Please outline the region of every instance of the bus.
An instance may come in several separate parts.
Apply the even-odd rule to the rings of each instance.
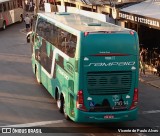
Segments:
[[[16,22],[22,22],[23,20],[23,11],[22,4],[22,0],[0,0],[0,28],[4,29],[2,30],[6,29],[6,26],[10,25]]]
[[[75,122],[117,122],[128,121],[137,119],[138,103],[138,98],[139,50],[139,45],[138,36],[135,31],[118,26],[105,22],[98,21],[98,20],[74,13],[60,12],[55,13],[38,13],[37,20],[32,32],[30,32],[30,37],[27,41],[31,43],[32,57],[32,66],[37,82],[43,85],[55,100],[59,111],[64,114],[64,118],[73,120]]]

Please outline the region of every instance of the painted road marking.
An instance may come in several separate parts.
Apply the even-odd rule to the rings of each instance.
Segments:
[[[1,127],[21,127],[19,128],[28,127],[33,127],[46,125],[59,123],[63,123],[65,121],[63,120],[57,120],[53,121],[48,121],[36,122],[32,123],[20,124],[10,125],[4,126],[0,126]]]
[[[139,113],[141,114],[151,114],[160,113],[160,110],[152,110],[150,111],[143,111]]]

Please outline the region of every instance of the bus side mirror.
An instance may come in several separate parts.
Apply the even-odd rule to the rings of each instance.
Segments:
[[[27,43],[30,43],[30,39],[32,32],[28,32],[26,37]]]

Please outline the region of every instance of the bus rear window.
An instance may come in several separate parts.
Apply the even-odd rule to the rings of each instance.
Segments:
[[[84,56],[99,54],[98,56],[108,55],[113,56],[127,56],[129,54],[136,54],[136,50],[137,44],[134,36],[128,33],[128,34],[117,33],[105,34],[98,33],[96,34],[89,34],[86,36],[84,38],[82,49],[83,50],[82,53]]]

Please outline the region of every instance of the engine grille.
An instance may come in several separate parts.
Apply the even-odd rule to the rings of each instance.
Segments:
[[[107,95],[124,94],[128,94],[131,88],[132,78],[132,72],[130,71],[120,72],[115,71],[111,72],[88,72],[87,75],[87,85],[88,93],[91,95]]]

